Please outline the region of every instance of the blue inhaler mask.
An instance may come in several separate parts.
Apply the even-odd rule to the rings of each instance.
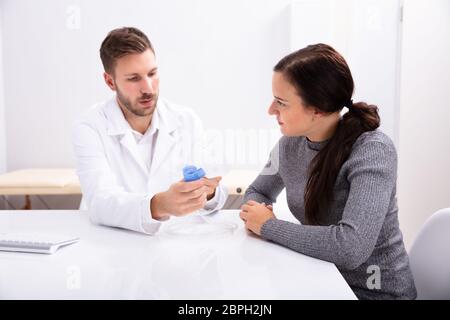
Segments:
[[[202,168],[198,168],[198,169],[194,166],[190,165],[183,167],[183,172],[184,180],[185,182],[189,182],[198,180],[204,177],[205,176],[205,172]]]

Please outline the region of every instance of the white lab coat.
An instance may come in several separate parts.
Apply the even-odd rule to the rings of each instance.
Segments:
[[[150,169],[144,164],[137,148],[134,136],[114,96],[106,102],[94,106],[73,126],[72,139],[76,161],[76,168],[83,195],[82,207],[87,208],[92,222],[105,225],[124,228],[150,234],[156,233],[162,222],[151,218],[150,200],[156,193],[165,191],[174,183],[183,179],[182,170],[183,166],[190,164],[202,167],[203,133],[201,121],[191,109],[175,105],[160,97],[153,117],[158,117],[158,133],[153,152],[153,158]],[[198,213],[206,214],[220,209],[224,205],[227,195],[224,187],[220,185],[216,190],[215,197],[207,202],[206,206]],[[208,169],[204,168],[208,177]]]

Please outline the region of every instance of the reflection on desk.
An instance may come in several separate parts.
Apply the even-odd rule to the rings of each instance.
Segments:
[[[0,232],[58,232],[75,234],[80,237],[79,243],[61,249],[53,255],[49,256],[22,253],[0,252],[0,299],[355,299],[355,296],[337,269],[333,264],[300,254],[250,234],[245,230],[236,210],[223,210],[206,217],[194,215],[181,218],[173,218],[164,223],[157,235],[150,236],[121,229],[94,225],[90,223],[86,212],[80,211],[4,211],[0,216]]]

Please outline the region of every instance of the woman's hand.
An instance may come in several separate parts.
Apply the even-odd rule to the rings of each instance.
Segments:
[[[240,214],[240,218],[245,222],[245,227],[249,230],[253,232],[258,235],[261,235],[261,228],[265,222],[269,221],[268,220],[276,218],[272,210],[273,210],[271,205],[267,206],[263,203],[259,203],[255,201],[250,200],[246,204],[242,205]]]

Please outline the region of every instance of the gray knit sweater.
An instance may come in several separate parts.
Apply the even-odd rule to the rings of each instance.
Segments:
[[[310,162],[318,152],[327,142],[312,142],[304,137],[282,137],[272,152],[268,163],[263,171],[250,186],[245,195],[245,201],[251,200],[272,204],[282,190],[286,188],[287,201],[290,211],[302,224],[275,219],[268,220],[261,228],[262,237],[306,255],[334,263],[359,299],[415,299],[417,294],[402,236],[399,226],[396,196],[396,183],[397,157],[395,147],[390,138],[378,130],[361,134],[354,144],[350,156],[340,169],[334,188],[334,198],[327,212],[320,215],[320,225],[305,225],[304,202],[304,194]]]

